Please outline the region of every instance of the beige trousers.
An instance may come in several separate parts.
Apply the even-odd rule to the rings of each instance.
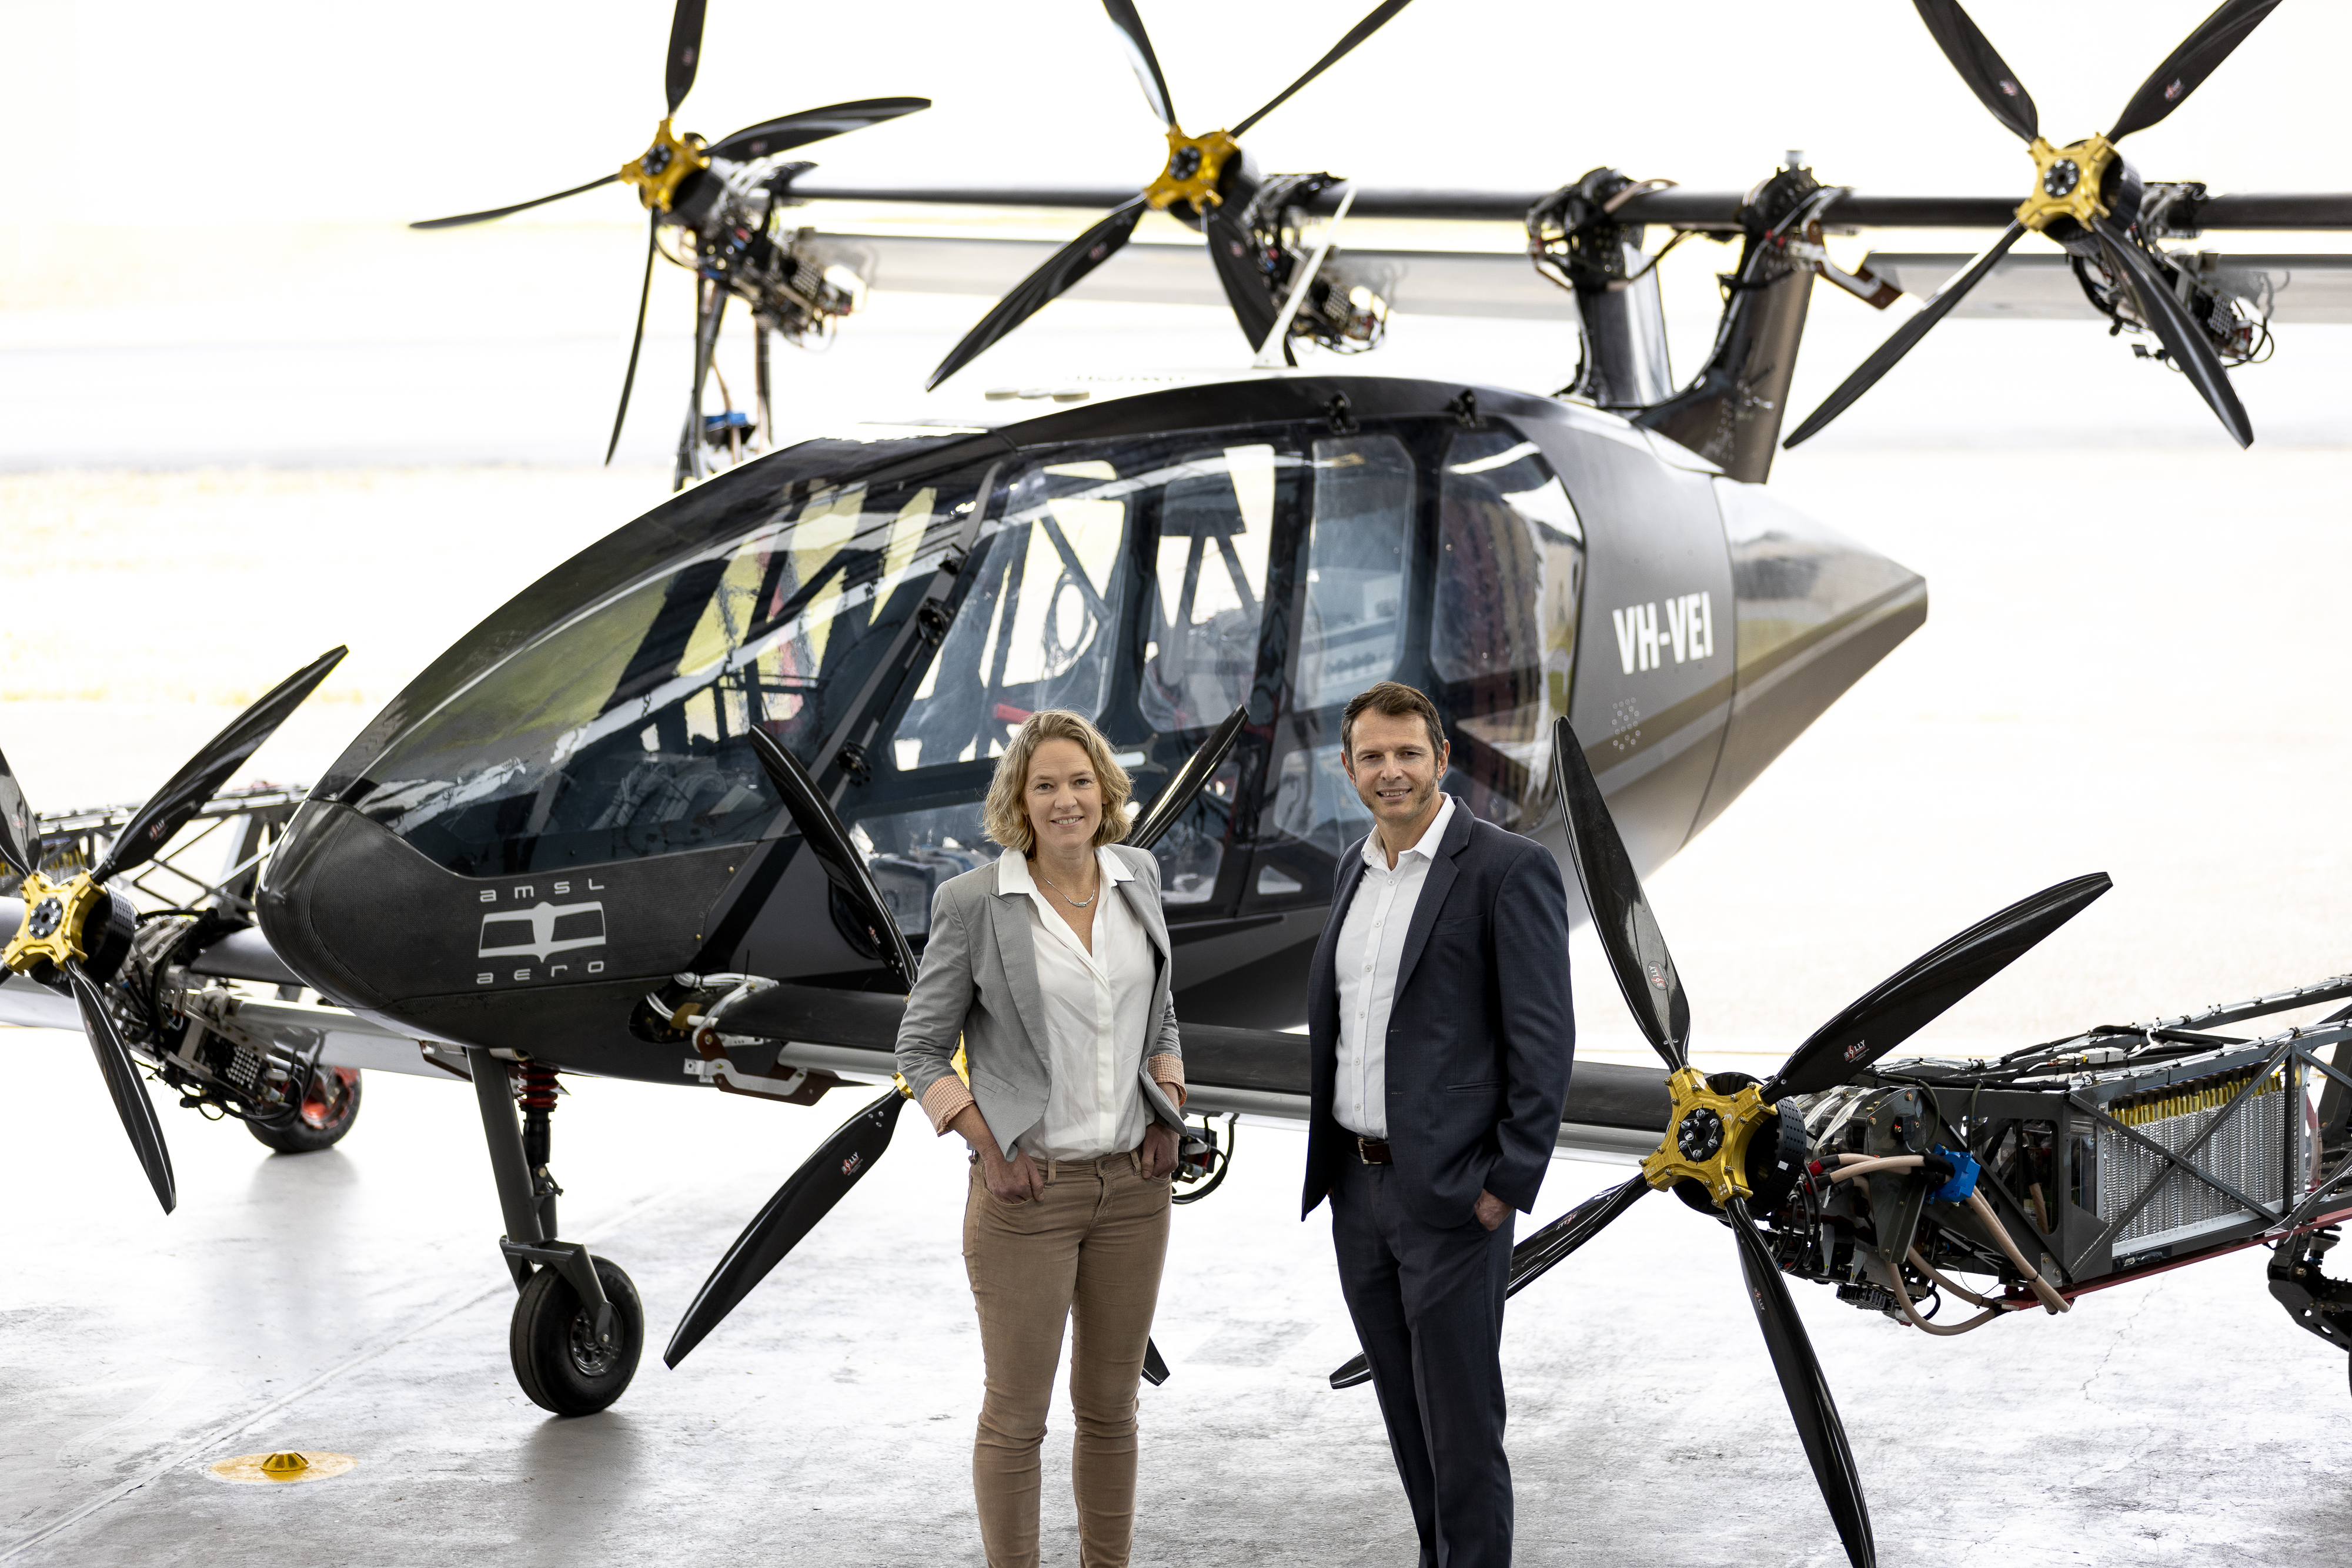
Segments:
[[[1039,1560],[1040,1456],[1066,1319],[1073,1321],[1070,1386],[1076,1426],[1072,1469],[1083,1568],[1124,1568],[1129,1562],[1135,1512],[1138,1384],[1164,1260],[1170,1220],[1170,1181],[1145,1178],[1135,1153],[1088,1162],[1038,1162],[1045,1180],[1042,1197],[1024,1204],[1005,1204],[990,1193],[976,1160],[970,1179],[963,1241],[985,1362],[985,1391],[973,1451],[973,1482],[988,1568],[1034,1568]]]

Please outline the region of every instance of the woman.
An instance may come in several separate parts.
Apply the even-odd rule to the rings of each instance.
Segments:
[[[1131,785],[1098,731],[1078,715],[1049,709],[1025,720],[1000,761],[984,804],[985,831],[1004,851],[998,861],[950,880],[936,894],[927,948],[898,1040],[898,1067],[940,1133],[958,1132],[972,1148],[963,1251],[979,1317],[986,1379],[972,1463],[982,1535],[990,1568],[1030,1568],[1038,1562],[1039,1456],[1066,1319],[1075,1319],[1070,1389],[1076,1427],[1072,1469],[1084,1568],[1121,1568],[1129,1560],[1134,1517],[1138,1385],[1164,1257],[1184,1088],[1157,862],[1149,852],[1121,846]],[[968,1082],[952,1061],[960,1040],[966,1055]]]

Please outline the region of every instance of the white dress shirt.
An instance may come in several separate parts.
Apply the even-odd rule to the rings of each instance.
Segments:
[[[1339,1019],[1334,1113],[1341,1126],[1362,1137],[1385,1140],[1385,1043],[1405,939],[1432,862],[1455,808],[1451,795],[1441,795],[1441,806],[1416,844],[1399,852],[1391,870],[1376,830],[1363,842],[1362,855],[1366,867],[1345,917],[1334,951]]]
[[[1044,1008],[1050,1087],[1043,1119],[1019,1144],[1036,1159],[1086,1160],[1132,1150],[1140,1144],[1150,1117],[1139,1085],[1156,974],[1151,941],[1114,885],[1132,879],[1131,870],[1107,848],[1097,848],[1098,890],[1091,909],[1091,953],[1052,904],[1024,854],[1008,850],[998,861],[997,892],[1023,892],[1030,902],[1036,974]]]

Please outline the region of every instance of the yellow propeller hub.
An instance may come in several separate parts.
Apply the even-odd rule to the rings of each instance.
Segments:
[[[623,166],[618,178],[637,189],[641,203],[647,210],[669,212],[677,188],[689,173],[709,167],[703,139],[691,133],[682,138],[674,133],[672,119],[667,117],[659,122],[653,142],[641,157]]]
[[[1222,129],[1196,138],[1189,136],[1173,125],[1168,131],[1169,158],[1162,171],[1143,193],[1150,207],[1163,212],[1179,202],[1190,204],[1196,212],[1203,212],[1223,203],[1217,187],[1227,162],[1240,152],[1239,143]]]
[[[1697,1069],[1686,1067],[1671,1073],[1666,1083],[1672,1104],[1667,1134],[1657,1150],[1643,1160],[1642,1174],[1651,1187],[1663,1190],[1686,1179],[1701,1183],[1717,1206],[1753,1195],[1746,1177],[1748,1148],[1758,1128],[1778,1122],[1778,1106],[1761,1101],[1759,1085],[1748,1084],[1729,1096],[1714,1092]]]
[[[36,871],[26,877],[19,894],[26,909],[17,932],[0,953],[0,963],[16,973],[26,973],[44,963],[60,967],[89,956],[83,935],[90,913],[105,894],[86,871],[61,882],[53,882]]]
[[[2100,196],[2105,173],[2118,155],[2116,148],[2105,136],[2095,136],[2060,149],[2037,136],[2028,147],[2037,167],[2036,188],[2014,212],[2017,222],[2038,234],[2060,217],[2070,218],[2088,229],[2094,218],[2105,218],[2110,211]]]

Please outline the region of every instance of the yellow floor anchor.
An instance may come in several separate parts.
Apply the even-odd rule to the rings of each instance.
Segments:
[[[327,1479],[351,1471],[359,1462],[354,1456],[320,1451],[280,1450],[225,1459],[207,1467],[211,1473],[226,1481],[251,1484],[279,1484]]]

